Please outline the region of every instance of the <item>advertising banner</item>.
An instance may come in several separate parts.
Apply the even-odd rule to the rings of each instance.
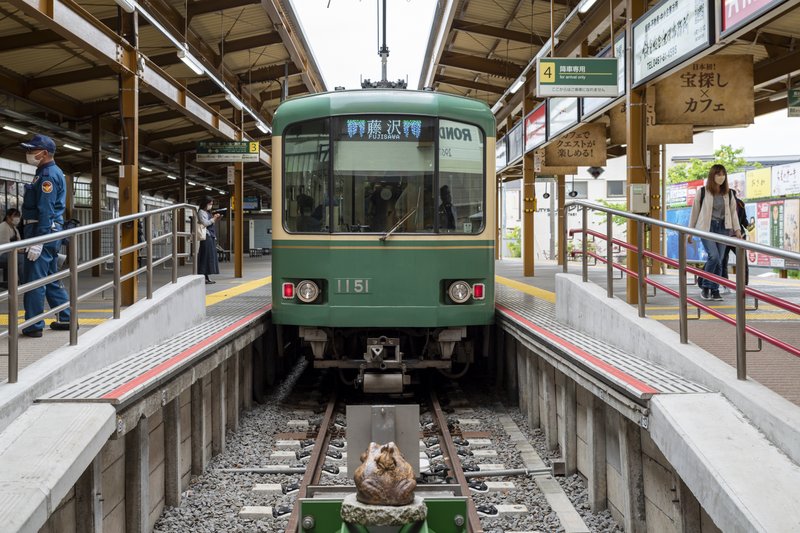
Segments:
[[[514,163],[522,157],[523,153],[523,134],[522,123],[518,123],[515,127],[512,128],[506,137],[507,141],[507,145],[508,163],[509,165]]]
[[[525,126],[525,139],[524,143],[526,152],[534,149],[547,141],[547,123],[546,104],[542,103],[530,113],[526,117],[524,122]]]
[[[506,137],[503,137],[496,142],[496,171],[498,172],[505,168],[507,164],[506,141]]]
[[[667,222],[682,226],[688,226],[691,210],[690,206],[685,208],[671,209],[667,211]],[[695,238],[692,243],[687,245],[687,260],[695,262],[705,262],[707,259],[707,254],[703,248],[700,239]],[[678,235],[676,231],[666,230],[666,242],[667,254],[669,258],[677,259],[679,242]]]
[[[761,168],[752,170],[746,172],[746,187],[748,199],[765,198],[771,196],[771,180],[772,172],[771,168]]]
[[[745,172],[729,173],[728,178],[729,185],[735,192],[737,196],[741,199],[747,198],[746,193],[746,176]]]
[[[789,164],[772,167],[771,186],[771,196],[786,196],[800,194],[800,163]]]
[[[550,98],[547,100],[548,108],[548,139],[554,138],[561,132],[578,123],[579,119],[578,114],[578,98]]]
[[[686,205],[693,206],[697,193],[700,188],[704,186],[704,180],[700,179],[702,180],[697,180],[686,183],[687,187]]]
[[[657,94],[655,86],[649,86],[646,91],[646,142],[648,146],[655,146],[665,144],[693,143],[693,128],[691,124],[656,124],[655,103]],[[610,126],[610,138],[612,144],[627,144],[627,130],[626,103],[622,102],[609,111]]]
[[[725,36],[772,9],[777,6],[784,3],[785,0],[724,0],[721,12],[721,19],[720,24],[721,36]]]
[[[636,21],[633,26],[633,86],[637,86],[665,71],[709,46],[712,32],[710,2],[706,0],[662,0]]]
[[[667,189],[667,200],[668,206],[678,206],[687,205],[687,193],[688,185],[685,183],[670,184]]]
[[[718,125],[722,126],[748,124],[754,123],[753,55],[714,55],[707,56],[680,70],[656,84],[655,120],[657,124]]]

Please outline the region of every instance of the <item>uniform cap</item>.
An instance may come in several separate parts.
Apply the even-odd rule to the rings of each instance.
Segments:
[[[56,150],[56,145],[54,141],[49,137],[41,134],[37,134],[29,141],[21,144],[22,147],[28,150],[35,149],[43,149],[47,150],[50,154],[54,154]]]

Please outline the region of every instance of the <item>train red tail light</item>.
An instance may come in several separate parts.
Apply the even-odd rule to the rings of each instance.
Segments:
[[[472,286],[472,295],[473,299],[478,300],[483,300],[485,297],[485,285],[482,283],[477,283]]]
[[[283,299],[293,299],[295,295],[295,287],[293,283],[286,282],[282,284],[282,293]]]

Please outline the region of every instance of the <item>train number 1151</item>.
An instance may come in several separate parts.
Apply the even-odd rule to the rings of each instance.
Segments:
[[[365,294],[369,293],[370,283],[370,278],[358,278],[354,279],[350,278],[336,278],[336,292],[342,294]]]

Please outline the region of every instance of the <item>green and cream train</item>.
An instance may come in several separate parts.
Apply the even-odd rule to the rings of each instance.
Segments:
[[[281,339],[296,339],[305,347],[316,368],[338,368],[343,378],[370,392],[397,392],[410,382],[412,371],[431,367],[451,376],[465,370],[477,355],[494,316],[494,251],[496,230],[495,195],[495,120],[489,108],[481,101],[426,91],[371,89],[332,92],[288,100],[276,109],[273,125],[273,249],[272,318]]]

